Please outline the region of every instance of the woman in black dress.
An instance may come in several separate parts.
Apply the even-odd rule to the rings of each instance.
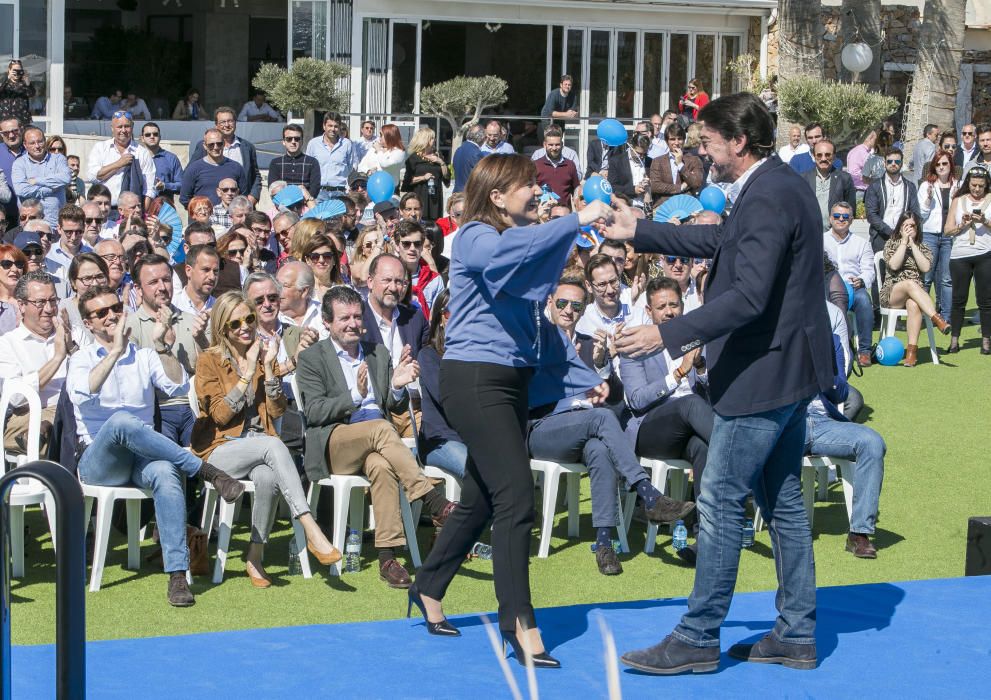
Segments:
[[[444,215],[443,198],[443,187],[450,183],[450,170],[443,160],[435,151],[436,136],[434,131],[428,127],[423,127],[416,132],[411,141],[408,148],[409,155],[405,164],[405,172],[401,188],[402,192],[414,192],[422,205],[421,218],[425,221],[434,221]]]

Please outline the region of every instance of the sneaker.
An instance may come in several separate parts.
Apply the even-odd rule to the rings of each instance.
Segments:
[[[195,604],[195,599],[193,594],[189,588],[184,571],[170,573],[167,596],[169,604],[175,607],[189,607]]]

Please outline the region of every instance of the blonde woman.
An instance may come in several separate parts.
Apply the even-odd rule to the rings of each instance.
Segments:
[[[353,285],[360,291],[366,286],[369,265],[372,259],[385,251],[382,231],[377,227],[373,226],[364,228],[358,235],[350,262],[351,276]]]
[[[253,305],[240,291],[229,291],[220,296],[211,312],[212,346],[198,357],[196,383],[200,414],[193,427],[191,447],[195,454],[235,479],[250,478],[255,486],[250,543],[246,554],[248,579],[254,587],[267,588],[272,582],[262,566],[263,554],[277,505],[277,493],[287,501],[292,518],[299,520],[307,538],[307,548],[322,565],[330,565],[340,560],[341,554],[329,541],[311,515],[292,456],[277,432],[276,421],[287,410],[287,399],[276,371],[278,344],[274,342],[263,343],[257,334],[257,315]]]
[[[423,127],[415,133],[408,147],[409,156],[406,160],[405,171],[401,191],[414,193],[422,206],[421,219],[425,221],[433,221],[441,218],[444,212],[443,187],[450,184],[450,171],[443,159],[436,152],[436,136],[434,131],[428,127]]]

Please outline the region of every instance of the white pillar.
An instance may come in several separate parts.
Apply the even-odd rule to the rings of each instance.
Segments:
[[[760,30],[761,34],[760,43],[759,70],[760,78],[766,81],[768,72],[768,41],[769,17],[765,15],[760,18]]]
[[[48,134],[60,134],[63,129],[64,105],[65,63],[65,0],[48,0],[48,32],[49,56],[50,60],[47,85],[48,93],[47,100]]]

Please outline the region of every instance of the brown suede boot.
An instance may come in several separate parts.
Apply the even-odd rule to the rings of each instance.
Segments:
[[[950,333],[951,327],[947,321],[937,313],[930,317],[933,324],[938,331],[945,335]]]
[[[914,367],[917,363],[917,352],[918,348],[917,345],[912,345],[907,345],[904,359],[903,366],[910,367]]]

